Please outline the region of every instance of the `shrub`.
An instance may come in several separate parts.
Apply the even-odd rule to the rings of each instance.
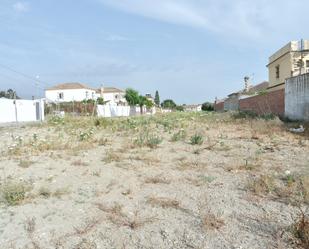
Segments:
[[[295,237],[300,241],[301,245],[305,248],[309,248],[309,217],[305,215],[306,214],[302,211],[299,219],[293,224],[292,231]]]
[[[209,102],[206,102],[202,104],[202,110],[205,111],[214,111],[214,104]]]
[[[25,198],[27,190],[27,188],[25,184],[23,183],[19,183],[9,182],[7,183],[6,183],[1,187],[0,192],[8,205],[12,206],[20,204]]]
[[[203,144],[203,137],[201,135],[197,134],[196,134],[192,136],[190,140],[190,143],[193,145],[199,145]]]
[[[140,134],[138,138],[134,141],[135,144],[141,147],[146,146],[150,148],[157,148],[160,143],[162,142],[162,138],[154,134],[149,135],[149,133],[141,134]]]
[[[177,133],[173,134],[172,138],[171,139],[172,142],[175,142],[183,140],[186,138],[186,132],[183,130],[178,131]]]
[[[248,110],[244,111],[239,111],[235,113],[232,114],[232,117],[235,119],[254,119],[258,117],[258,114],[255,112]]]

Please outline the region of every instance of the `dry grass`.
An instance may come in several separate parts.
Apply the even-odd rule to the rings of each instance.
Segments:
[[[170,180],[166,179],[166,178],[159,175],[157,176],[151,177],[147,177],[144,182],[147,184],[170,184],[171,182]]]
[[[33,163],[34,165],[34,162],[30,160],[20,160],[18,166],[24,168],[29,168]]]
[[[106,154],[103,160],[102,161],[108,164],[114,162],[121,162],[122,160],[121,154],[116,152],[112,150],[108,150],[106,153]]]
[[[71,165],[76,166],[88,166],[89,164],[85,162],[83,162],[80,158],[79,160],[73,161],[71,164]]]
[[[164,197],[157,197],[151,196],[153,197],[148,197],[147,202],[149,204],[152,206],[158,206],[164,208],[168,208],[179,209],[180,207],[180,202],[177,200]]]
[[[305,215],[305,213],[301,210],[300,216],[297,221],[293,224],[292,229],[292,231],[296,239],[299,240],[300,245],[305,249],[309,248],[309,217]]]
[[[113,207],[109,207],[103,204],[97,204],[97,207],[101,210],[106,213],[109,220],[114,224],[118,226],[122,226],[127,227],[133,230],[135,230],[144,226],[145,224],[155,222],[153,221],[157,218],[153,217],[144,217],[140,216],[138,211],[135,211],[133,215],[130,215],[130,216],[123,212],[123,207],[117,203],[115,203]]]
[[[248,188],[254,193],[258,195],[265,195],[270,193],[274,190],[275,186],[274,179],[272,176],[264,175],[262,175],[252,180],[251,178],[250,181],[248,185]]]
[[[214,214],[209,213],[209,214],[204,215],[202,218],[202,224],[204,229],[209,230],[218,230],[224,226],[225,224],[224,220],[220,217]]]

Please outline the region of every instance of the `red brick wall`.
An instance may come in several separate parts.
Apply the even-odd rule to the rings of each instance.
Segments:
[[[224,102],[217,102],[219,103],[214,103],[214,110],[217,111],[223,111],[224,109]]]
[[[285,107],[285,90],[283,89],[279,89],[281,90],[278,90],[261,95],[250,97],[245,99],[241,99],[239,102],[239,107],[241,111],[249,110],[252,111],[256,112],[258,114],[267,114],[272,113],[277,115],[282,116],[284,115]]]

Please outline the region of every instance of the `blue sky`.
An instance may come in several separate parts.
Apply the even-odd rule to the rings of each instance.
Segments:
[[[132,87],[143,93],[153,93],[158,89],[162,99],[171,98],[178,103],[201,103],[205,101],[213,101],[216,96],[222,97],[243,87],[243,76],[253,75],[253,83],[258,83],[268,78],[266,64],[270,55],[279,48],[291,40],[309,39],[308,18],[309,0],[296,0],[292,1],[280,0],[158,0],[29,0],[22,1],[0,0],[0,89],[14,88],[23,98],[43,93],[43,89],[49,86],[65,82],[81,82],[97,88],[102,84],[106,86],[115,86],[123,88]],[[7,67],[26,74],[28,78],[8,70]],[[34,80],[38,75],[40,83],[36,84]]]

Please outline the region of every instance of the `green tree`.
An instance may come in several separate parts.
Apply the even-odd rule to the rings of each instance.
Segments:
[[[184,110],[184,106],[180,105],[178,107],[177,105],[175,109],[178,111],[179,111],[183,112]]]
[[[214,111],[214,104],[209,102],[206,102],[202,104],[202,110],[205,111]]]
[[[100,105],[104,105],[105,103],[103,98],[102,97],[98,97],[97,100],[97,104]]]
[[[20,99],[19,98],[16,93],[17,92],[11,89],[6,90],[8,91],[0,91],[0,98],[2,97],[10,99],[14,99],[16,96],[16,99]]]
[[[129,105],[132,106],[140,105],[140,100],[141,102],[140,98],[139,93],[135,90],[131,88],[127,88],[129,89],[126,89],[125,98]]]
[[[160,98],[159,93],[157,90],[155,93],[155,97],[154,101],[157,106],[160,106]]]
[[[166,99],[168,100],[164,100],[161,105],[163,108],[170,109],[175,109],[177,107],[176,103],[172,100],[170,99]]]

